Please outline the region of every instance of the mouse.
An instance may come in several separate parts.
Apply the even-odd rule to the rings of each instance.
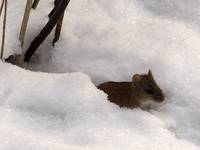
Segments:
[[[120,107],[133,108],[140,108],[145,109],[149,108],[149,104],[156,102],[156,103],[160,103],[164,101],[165,97],[164,93],[163,92],[156,82],[154,78],[151,70],[149,70],[148,73],[144,74],[137,74],[133,75],[132,80],[131,82],[117,82],[109,81],[101,84],[96,87],[101,90],[108,95],[108,100],[113,103],[114,103]]]

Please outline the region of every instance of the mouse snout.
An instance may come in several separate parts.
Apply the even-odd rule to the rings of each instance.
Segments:
[[[163,93],[159,94],[157,94],[154,96],[154,100],[157,102],[161,102],[164,101],[165,97]]]

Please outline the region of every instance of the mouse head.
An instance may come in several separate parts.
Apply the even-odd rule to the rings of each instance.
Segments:
[[[160,89],[155,81],[151,71],[150,69],[148,72],[148,74],[144,74],[140,75],[139,74],[135,74],[132,79],[132,85],[134,90],[134,94],[140,99],[144,100],[146,99],[150,99],[156,102],[161,102],[163,101],[165,97],[161,89]]]

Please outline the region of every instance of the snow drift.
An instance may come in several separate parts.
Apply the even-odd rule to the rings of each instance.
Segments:
[[[175,149],[179,148],[192,149],[198,148],[191,143],[185,140],[177,139],[174,133],[170,131],[165,123],[153,114],[137,109],[132,110],[122,109],[106,100],[106,95],[95,87],[90,80],[88,76],[81,73],[61,74],[51,74],[27,71],[10,65],[1,63],[1,71],[0,76],[2,80],[0,82],[0,97],[1,101],[0,114],[2,114],[0,121],[0,137],[1,141],[0,148],[5,150],[16,149],[41,149],[45,148],[50,149],[120,149],[124,148],[129,149],[135,148],[140,149],[160,149],[164,147],[167,149]],[[163,115],[163,109],[161,113],[155,112],[159,115]],[[171,120],[168,120],[167,123],[175,123]],[[172,107],[168,106],[164,110]],[[170,112],[170,110],[165,112]]]
[[[198,4],[193,0],[189,2],[177,0],[175,4],[154,0],[148,1],[130,0],[116,1],[97,0],[93,1],[87,0],[72,0],[66,12],[61,40],[57,43],[55,48],[51,47],[51,35],[40,48],[27,69],[52,73],[31,72],[5,63],[0,62],[0,112],[1,116],[0,123],[0,149],[10,150],[15,149],[34,149],[38,150],[45,149],[51,150],[60,149],[109,149],[166,150],[175,150],[179,149],[192,150],[199,149],[200,145],[200,109],[200,94],[199,90],[200,80],[200,53],[199,49],[200,37],[196,26],[191,22],[199,14]],[[134,73],[144,73],[151,68],[156,80],[166,95],[166,101],[153,109],[149,112],[138,109],[122,109],[106,100],[106,95],[95,87],[95,85],[108,80],[120,81],[129,80]],[[9,10],[10,17],[8,21],[7,49],[5,57],[15,52],[21,52],[16,40],[19,29],[12,23],[20,23],[23,10],[12,12],[18,8],[23,8],[24,4],[20,0],[10,1]],[[37,34],[47,19],[48,12],[52,6],[53,2],[41,1],[36,11],[32,13],[24,49],[25,50],[33,37]],[[184,18],[181,9],[173,9],[176,5],[184,9],[186,13],[197,14],[191,16],[191,20],[183,20],[179,18]],[[160,5],[165,6],[166,13],[155,9]],[[170,18],[172,11],[176,12],[180,17]],[[190,3],[195,4],[187,9],[181,5]],[[151,6],[157,11],[152,11]]]

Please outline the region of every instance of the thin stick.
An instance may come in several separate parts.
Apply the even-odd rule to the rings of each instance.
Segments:
[[[53,15],[49,20],[48,22],[39,34],[32,42],[28,49],[27,50],[25,54],[24,61],[28,62],[29,61],[31,57],[37,49],[46,38],[56,25],[59,19],[63,14],[70,1],[71,0],[62,0],[59,5],[56,9],[54,14]]]
[[[40,0],[34,0],[33,5],[32,3],[32,8],[35,9],[36,9],[37,6]]]
[[[50,13],[48,15],[49,18],[51,18],[55,12],[56,10],[56,9],[62,0],[54,0],[54,7]]]
[[[27,0],[27,2],[25,10],[23,19],[20,32],[19,39],[21,43],[21,47],[22,45],[23,47],[24,41],[25,36],[28,23],[28,20],[29,18],[32,5],[32,0]]]
[[[0,16],[1,16],[4,4],[5,0],[2,0],[2,1],[0,9]]]
[[[54,41],[53,39],[52,45],[54,46],[57,41],[59,40],[62,27],[63,22],[64,14],[63,14],[58,21],[58,22],[56,26],[55,33]]]
[[[6,25],[6,21],[7,17],[6,19],[7,15],[7,0],[5,0],[4,6],[5,4],[4,9],[4,14],[3,27],[2,41],[1,50],[1,59],[3,59],[4,48],[5,38]]]

